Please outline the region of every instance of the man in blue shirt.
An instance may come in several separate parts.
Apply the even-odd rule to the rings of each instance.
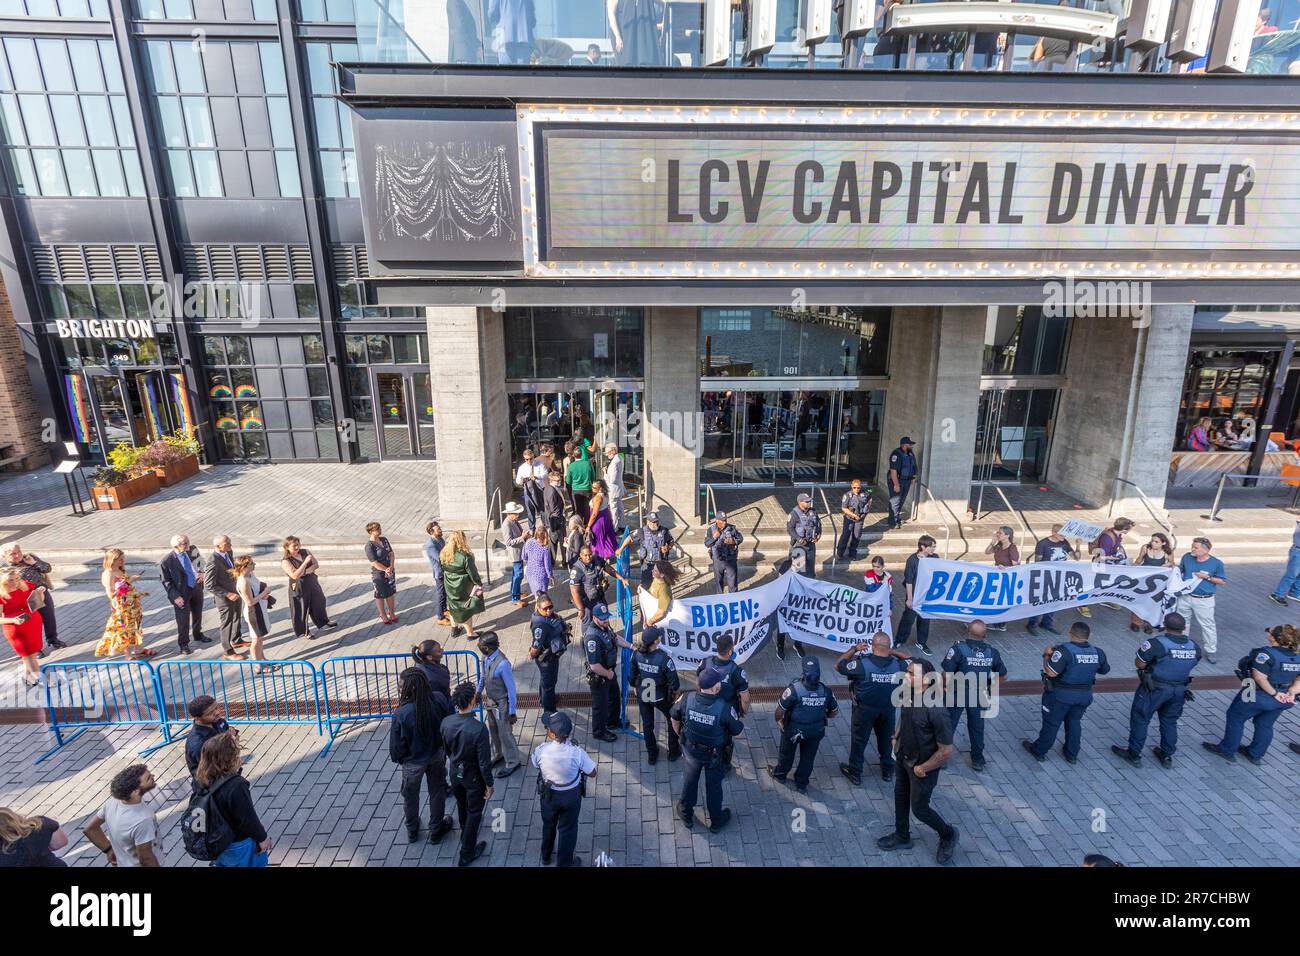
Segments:
[[[436,623],[451,626],[452,622],[448,614],[443,578],[443,570],[440,559],[440,554],[445,544],[440,524],[435,520],[428,523],[426,529],[429,539],[424,546],[423,551],[430,565],[433,581],[433,616]]]
[[[1198,578],[1199,582],[1193,590],[1180,596],[1176,610],[1190,623],[1193,619],[1201,628],[1201,642],[1207,662],[1215,663],[1217,650],[1217,629],[1215,621],[1215,598],[1217,587],[1226,583],[1225,568],[1223,562],[1210,554],[1212,545],[1208,538],[1198,537],[1192,540],[1190,552],[1182,557],[1179,564],[1180,573],[1184,579]]]
[[[517,720],[517,691],[510,662],[500,649],[498,634],[490,631],[479,635],[478,648],[484,659],[477,691],[482,700],[490,736],[489,742],[492,755],[492,766],[497,767],[494,776],[502,779],[514,773],[522,764],[512,728]]]

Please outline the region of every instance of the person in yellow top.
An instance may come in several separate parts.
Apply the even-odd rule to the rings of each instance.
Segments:
[[[678,579],[679,573],[675,566],[664,559],[653,563],[651,584],[648,589],[657,602],[657,610],[644,620],[644,626],[648,627],[659,624],[669,611],[673,603],[672,590]]]

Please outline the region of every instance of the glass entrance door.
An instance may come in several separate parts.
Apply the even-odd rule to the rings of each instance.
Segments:
[[[978,412],[973,480],[978,483],[1033,483],[1043,481],[1046,476],[1051,437],[1059,391],[1055,389],[995,388],[981,391]]]
[[[380,458],[388,459],[433,458],[435,452],[434,443],[433,412],[430,373],[407,368],[389,369],[372,367],[375,417],[378,430]]]

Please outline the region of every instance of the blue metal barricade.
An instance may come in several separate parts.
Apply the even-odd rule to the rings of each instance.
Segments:
[[[118,660],[44,664],[41,668],[45,689],[46,711],[57,745],[36,759],[39,764],[92,727],[159,725],[163,707],[155,669],[146,661]],[[168,729],[163,725],[164,742],[169,742]],[[65,736],[65,731],[74,728],[76,732]]]
[[[244,660],[218,661],[163,661],[156,668],[164,741],[145,754],[187,736],[171,737],[171,725],[191,723],[187,708],[188,702],[199,695],[209,695],[225,706],[228,723],[239,725],[271,725],[302,724],[314,725],[318,734],[322,733],[323,708],[320,700],[318,674],[311,662],[300,660],[280,660],[272,661]]]
[[[396,708],[399,696],[398,679],[402,671],[413,665],[412,657],[404,654],[386,654],[329,658],[322,663],[320,671],[320,685],[325,708],[325,722],[330,738],[320,756],[325,756],[345,723],[389,718]],[[443,651],[442,662],[450,671],[452,689],[465,680],[479,685],[481,661],[475,651]],[[477,712],[481,720],[483,715],[481,704]]]
[[[633,643],[633,628],[636,615],[636,593],[632,588],[625,586],[620,579],[615,588],[617,609],[623,625],[623,636],[628,642]],[[623,728],[632,736],[640,738],[643,735],[631,730],[628,720],[628,695],[632,652],[625,648],[622,654],[621,681],[621,708],[623,720]],[[625,579],[631,582],[631,570],[630,547],[619,551],[616,563],[617,572]],[[625,533],[623,541],[630,535],[630,531]]]

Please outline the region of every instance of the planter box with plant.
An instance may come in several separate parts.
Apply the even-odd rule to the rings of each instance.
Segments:
[[[175,434],[153,442],[139,452],[134,466],[139,470],[152,470],[163,487],[169,487],[195,475],[199,472],[198,444],[192,432]]]
[[[92,492],[96,507],[111,510],[120,510],[158,491],[160,486],[156,475],[151,471],[132,477],[124,472],[112,467],[98,469],[94,477]]]

